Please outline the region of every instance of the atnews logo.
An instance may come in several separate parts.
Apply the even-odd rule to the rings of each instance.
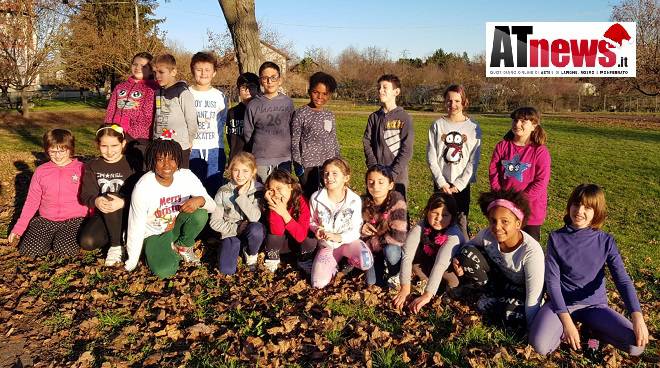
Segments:
[[[636,77],[636,26],[634,22],[515,22],[503,23],[487,22],[486,27],[486,77],[579,77],[583,76],[600,77]]]

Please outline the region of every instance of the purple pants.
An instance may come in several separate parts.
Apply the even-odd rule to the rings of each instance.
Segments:
[[[240,252],[242,246],[246,247],[246,253],[249,255],[257,255],[265,236],[265,232],[263,224],[256,222],[250,222],[245,229],[240,235],[233,237],[228,237],[222,240],[218,255],[218,263],[220,272],[229,275],[236,273],[237,269],[237,263]]]
[[[362,270],[369,270],[373,265],[373,256],[371,252],[364,242],[360,240],[357,240],[352,242],[343,244],[337,248],[332,248],[324,244],[323,240],[319,242],[319,249],[313,262],[311,278],[313,288],[323,288],[329,283],[334,275],[337,271],[337,264],[343,257],[347,257],[350,264]]]
[[[609,344],[634,356],[642,354],[644,348],[636,346],[636,341],[631,322],[620,314],[605,305],[579,306],[579,305],[567,307],[574,322],[580,322],[592,331],[594,338]],[[529,344],[540,354],[547,355],[558,348],[563,334],[563,327],[558,316],[551,308],[550,303],[546,303],[537,314],[532,324],[529,334]]]

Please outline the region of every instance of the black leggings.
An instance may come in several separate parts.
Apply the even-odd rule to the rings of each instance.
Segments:
[[[112,246],[118,246],[123,243],[122,235],[124,214],[123,208],[114,212],[108,213],[103,213],[96,209],[96,213],[91,217],[86,220],[81,229],[79,242],[81,248],[88,251],[102,248],[109,244]]]
[[[316,249],[318,241],[314,238],[308,237],[301,243],[299,243],[294,239],[286,235],[280,235],[268,234],[265,247],[266,259],[273,260],[280,260],[280,253],[283,253],[294,250],[298,253],[298,259],[302,261],[313,258],[315,249]]]

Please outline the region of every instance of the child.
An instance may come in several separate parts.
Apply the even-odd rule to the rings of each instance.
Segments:
[[[444,280],[448,289],[458,286],[458,279],[453,272],[448,271],[452,258],[457,255],[460,245],[465,242],[465,237],[456,222],[458,213],[456,202],[452,196],[444,193],[435,192],[429,199],[424,211],[424,217],[409,233],[404,246],[400,280],[401,287],[398,293],[394,298],[394,306],[400,310],[411,291],[411,276],[414,272],[421,280],[419,284],[424,285],[422,294],[410,303],[410,309],[415,313],[419,312],[424,305],[428,304]]]
[[[303,194],[299,181],[289,173],[280,169],[276,169],[269,176],[265,184],[266,189],[265,196],[266,202],[269,208],[268,219],[269,232],[266,244],[266,256],[265,267],[274,273],[280,262],[280,254],[284,249],[299,248],[298,264],[301,269],[310,274],[316,242],[307,237],[309,229],[310,215],[309,205]]]
[[[244,121],[244,117],[247,105],[253,97],[257,96],[259,92],[259,77],[253,73],[247,72],[240,75],[237,80],[237,84],[238,94],[240,102],[235,106],[229,109],[227,116],[227,140],[229,147],[229,160],[230,162],[237,153],[244,151],[250,152],[251,148],[245,141],[243,137]]]
[[[78,195],[83,168],[83,164],[73,157],[74,153],[75,140],[70,131],[63,129],[53,129],[43,134],[43,147],[50,160],[36,168],[31,180],[26,199],[20,217],[10,233],[8,240],[12,244],[20,240],[19,251],[21,255],[33,257],[37,257],[45,255],[52,249],[57,256],[75,256],[78,252],[77,235],[81,224],[89,209],[78,202]],[[35,216],[38,210],[39,215]]]
[[[143,246],[148,266],[152,272],[162,279],[173,276],[179,268],[180,258],[187,262],[198,265],[200,262],[193,249],[196,237],[206,225],[209,213],[215,210],[216,205],[199,180],[190,170],[179,168],[184,161],[182,150],[180,144],[170,138],[165,130],[164,136],[151,142],[146,151],[146,167],[148,172],[142,176],[134,188],[131,198],[127,235],[127,249],[128,257],[124,268],[130,272],[136,268]]]
[[[216,58],[212,53],[204,52],[199,52],[192,56],[191,69],[196,84],[189,89],[193,94],[197,116],[198,129],[192,144],[190,159],[190,168],[202,181],[210,194],[215,195],[222,184],[226,159],[224,148],[224,139],[223,135],[227,112],[225,96],[222,92],[212,86],[212,81],[216,74]]]
[[[600,230],[606,218],[606,204],[603,190],[595,184],[581,184],[574,189],[567,203],[564,220],[566,226],[549,234],[545,281],[551,301],[545,304],[535,319],[530,332],[530,343],[539,354],[549,354],[558,347],[562,338],[574,349],[580,349],[580,336],[573,321],[579,321],[584,328],[588,328],[596,339],[610,344],[634,356],[641,355],[650,338],[647,329],[633,282],[627,273],[614,239],[611,235]],[[632,322],[609,307],[605,284],[605,264],[607,266],[626,307],[632,318]]]
[[[368,247],[359,239],[362,222],[361,209],[361,198],[347,187],[350,180],[350,167],[344,159],[334,158],[325,161],[322,167],[324,188],[314,193],[310,200],[310,210],[311,214],[310,229],[314,235],[319,249],[313,262],[311,278],[312,286],[316,288],[323,288],[330,282],[337,269],[337,264],[343,257],[347,257],[350,264],[363,270],[369,270],[373,265],[373,257]]]
[[[543,278],[544,272],[543,250],[536,240],[521,230],[529,211],[527,201],[521,192],[506,191],[483,193],[478,200],[482,211],[489,221],[489,227],[481,231],[461,248],[460,253],[453,261],[456,274],[463,277],[465,282],[487,287],[487,294],[482,296],[476,304],[480,312],[489,314],[515,327],[530,326],[541,305],[544,282]]]
[[[268,176],[275,168],[279,167],[291,171],[291,132],[290,127],[294,109],[292,100],[287,96],[279,92],[282,81],[279,65],[268,61],[262,64],[259,69],[260,82],[263,89],[263,95],[258,95],[251,100],[245,113],[244,132],[244,140],[250,144],[257,163],[257,174],[263,184]]]
[[[379,97],[382,107],[377,111],[370,114],[363,138],[363,146],[367,167],[379,164],[390,166],[395,176],[395,190],[399,191],[405,198],[408,181],[408,165],[413,153],[414,131],[410,115],[401,108],[396,105],[396,98],[401,92],[401,84],[398,76],[387,74],[378,78],[378,89]]]
[[[126,204],[130,196],[132,188],[136,180],[135,170],[130,166],[123,153],[126,143],[124,132],[120,126],[114,124],[103,126],[97,130],[95,139],[101,156],[92,160],[85,165],[81,191],[79,197],[81,203],[96,210],[94,215],[88,219],[82,227],[80,238],[81,249],[88,250],[98,249],[109,244],[105,265],[113,266],[122,261],[123,247],[124,242],[122,234],[125,227],[124,217],[128,213]]]
[[[433,177],[435,190],[448,194],[453,195],[457,203],[459,214],[458,221],[467,238],[468,233],[467,222],[470,204],[470,183],[476,182],[476,176],[480,157],[481,131],[478,123],[465,116],[463,112],[468,106],[468,100],[463,87],[459,85],[450,85],[444,92],[445,106],[447,110],[447,115],[435,121],[431,126],[428,133],[427,160]]]
[[[240,152],[231,161],[228,168],[231,174],[231,181],[220,188],[215,197],[217,209],[211,216],[210,225],[212,229],[220,233],[222,242],[218,257],[219,271],[229,275],[236,273],[237,268],[237,261],[242,245],[247,248],[245,253],[246,265],[252,270],[256,267],[258,252],[264,239],[265,230],[260,221],[262,214],[263,185],[256,181],[256,162],[254,156],[247,152]]]
[[[361,236],[372,252],[375,264],[366,272],[366,280],[368,285],[385,286],[385,265],[387,265],[389,278],[388,282],[393,287],[398,286],[401,255],[401,248],[406,239],[407,229],[407,206],[402,194],[394,190],[394,174],[388,166],[377,164],[368,169],[365,180],[367,189],[367,193],[363,198],[362,214],[364,222],[361,229]]]
[[[124,82],[115,87],[108,104],[105,119],[105,124],[116,124],[123,128],[129,146],[126,151],[130,162],[135,161],[135,165],[142,171],[144,162],[144,154],[151,136],[154,108],[155,92],[159,87],[153,79],[152,55],[147,52],[141,52],[133,56],[131,67],[132,75]]]
[[[336,81],[332,76],[322,72],[317,72],[310,77],[309,84],[309,90],[310,102],[297,110],[294,115],[292,125],[292,155],[297,174],[302,173],[302,175],[298,175],[305,194],[308,198],[321,187],[320,167],[325,160],[340,156],[336,127],[335,116],[331,111],[324,109],[324,105],[329,101],[336,88]]]
[[[183,160],[178,167],[188,169],[192,143],[197,134],[198,126],[194,98],[185,81],[176,81],[176,59],[168,53],[157,57],[155,61],[155,68],[156,80],[160,88],[156,96],[153,138],[158,138],[167,129],[175,141],[179,143],[182,148]]]
[[[490,184],[491,190],[511,189],[525,193],[530,205],[530,213],[527,223],[523,230],[540,242],[540,229],[545,219],[547,203],[547,190],[550,177],[550,169],[551,161],[549,151],[545,145],[546,139],[546,134],[540,124],[540,115],[537,110],[531,107],[523,107],[511,112],[512,128],[495,147],[489,167]]]

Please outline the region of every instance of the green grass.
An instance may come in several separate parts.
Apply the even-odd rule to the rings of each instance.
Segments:
[[[43,322],[44,325],[51,328],[54,332],[69,328],[72,324],[73,321],[71,317],[63,314],[59,311],[57,311]]]
[[[261,337],[265,335],[268,324],[270,322],[270,318],[264,316],[256,310],[248,311],[241,308],[236,308],[231,311],[229,315],[229,321],[233,324],[235,329],[239,332],[239,334],[245,337],[250,336],[257,337]]]
[[[397,318],[389,318],[383,314],[380,310],[373,306],[370,306],[361,301],[341,300],[331,300],[327,302],[326,307],[336,314],[340,315],[359,321],[367,321],[374,324],[382,329],[395,334],[401,330],[401,321]]]
[[[404,368],[408,366],[402,359],[394,349],[381,349],[373,353],[372,358],[373,362],[372,363],[373,368]]]
[[[111,329],[115,329],[131,322],[133,319],[129,312],[123,309],[117,309],[115,310],[107,310],[103,311],[99,310],[96,311],[99,322],[99,327],[102,329],[107,328]]]
[[[105,97],[91,97],[84,100],[73,99],[65,100],[59,100],[37,99],[33,100],[34,107],[31,111],[62,111],[78,109],[87,109],[91,108],[95,109],[100,108],[105,108],[107,104]]]

